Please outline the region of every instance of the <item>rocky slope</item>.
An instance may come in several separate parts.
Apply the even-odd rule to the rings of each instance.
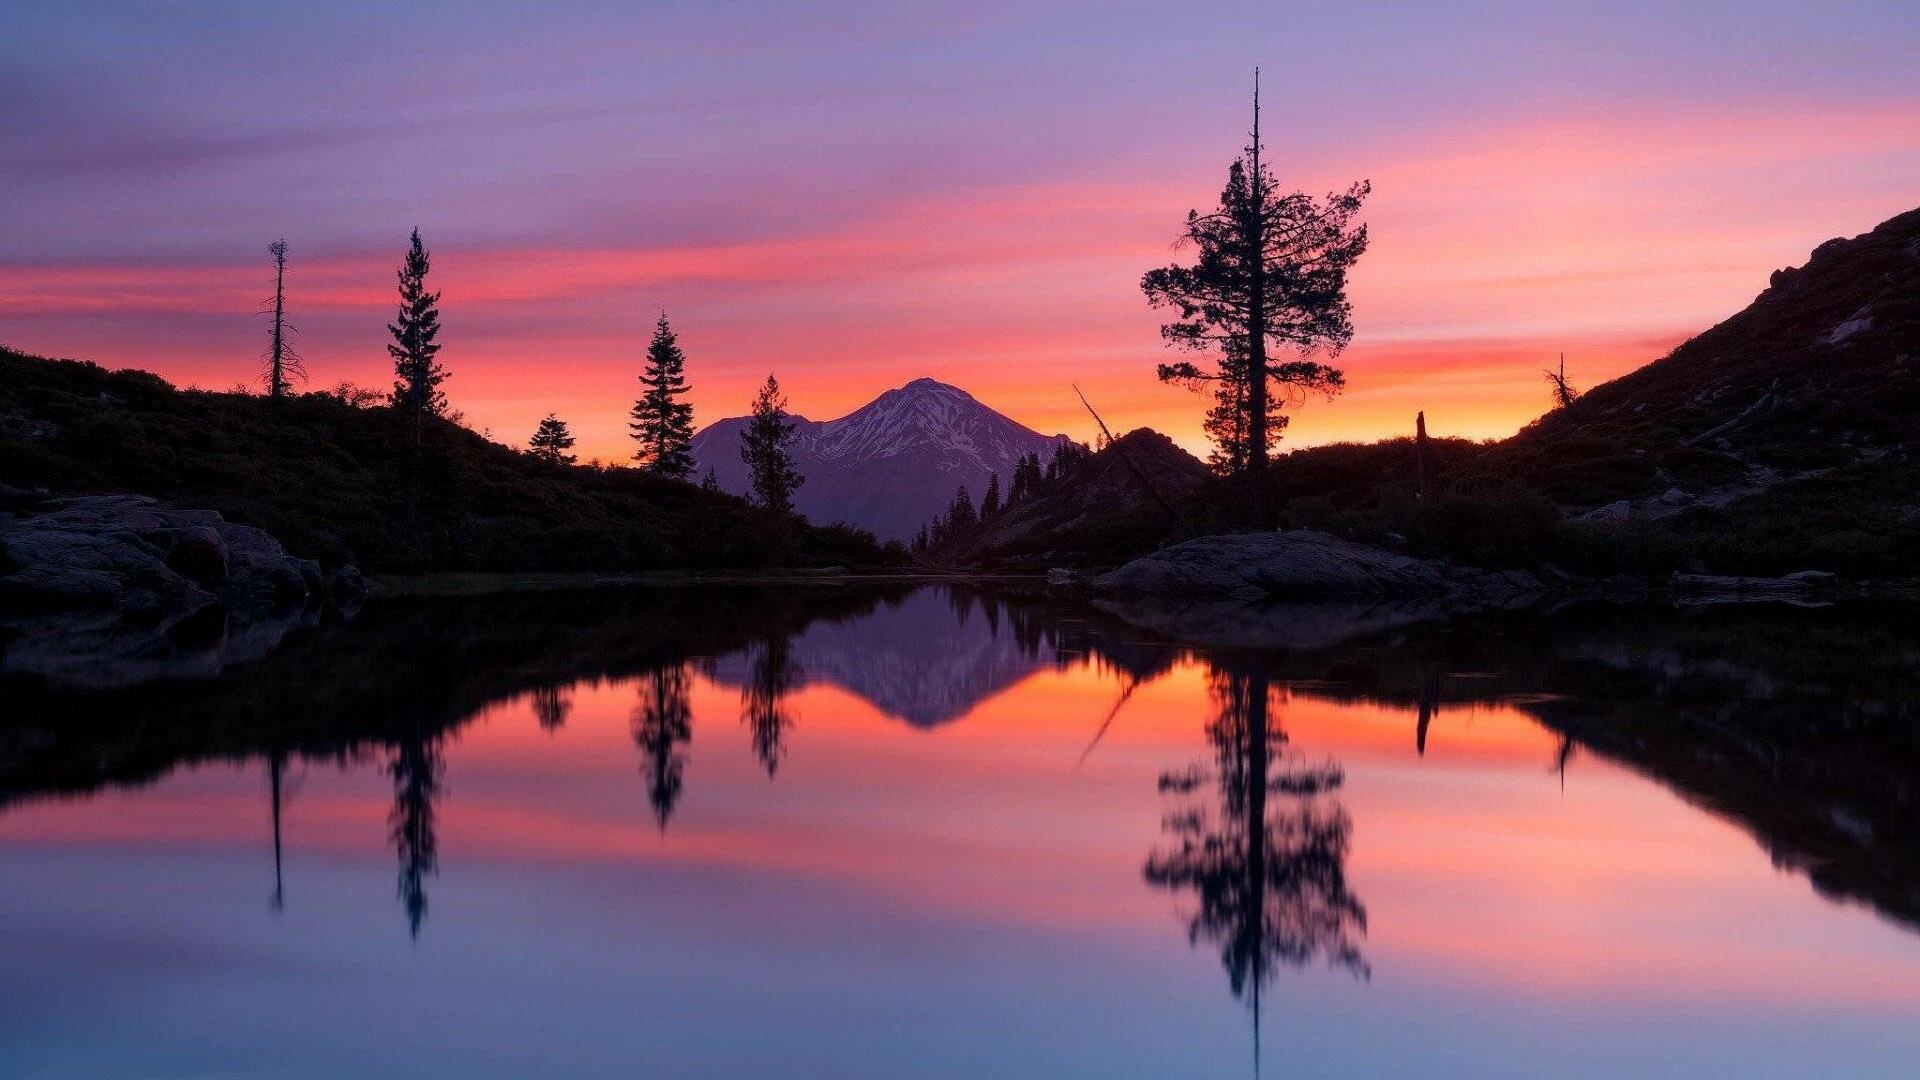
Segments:
[[[1019,457],[1037,451],[1045,461],[1065,436],[1044,436],[1002,415],[956,387],[924,377],[883,394],[862,408],[835,420],[813,421],[797,416],[793,454],[806,482],[796,495],[796,506],[814,523],[845,521],[887,539],[907,539],[948,504],[963,482],[977,499],[995,473],[1005,486]],[[739,455],[740,438],[748,417],[720,419],[694,436],[693,451],[702,473],[711,468],[722,490],[744,495],[748,488],[747,470]]]
[[[1143,539],[1181,528],[1180,508],[1206,485],[1209,474],[1205,465],[1160,433],[1144,428],[1129,432],[1075,466],[1066,477],[1044,484],[1034,496],[1010,505],[982,522],[975,531],[949,539],[935,555],[952,562],[988,561],[1011,567],[1046,568],[1057,564],[1063,553],[1082,554],[1126,550]]]

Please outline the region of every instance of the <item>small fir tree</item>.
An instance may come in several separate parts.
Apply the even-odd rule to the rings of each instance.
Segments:
[[[997,514],[1001,508],[1001,497],[999,477],[997,473],[993,473],[981,501],[980,510],[980,516],[983,520]]]
[[[425,279],[430,267],[429,255],[417,227],[412,230],[409,250],[397,274],[400,303],[396,321],[387,325],[394,342],[387,347],[395,365],[396,380],[391,398],[392,404],[417,416],[443,414],[448,404],[445,395],[439,388],[449,375],[436,359],[441,346],[435,340],[440,329],[438,307],[439,293],[426,291]]]
[[[751,488],[755,502],[764,508],[780,514],[791,513],[793,492],[804,483],[804,478],[795,467],[790,449],[796,425],[786,417],[787,401],[774,375],[770,373],[755,398],[750,419],[741,439],[741,457],[749,467]]]
[[[946,521],[948,534],[952,534],[973,528],[978,522],[978,516],[968,489],[964,483],[958,487],[953,501],[950,505]]]
[[[571,434],[565,421],[550,413],[539,424],[529,443],[530,451],[534,456],[553,463],[572,465],[576,460],[575,455],[569,452],[575,444],[575,439]]]
[[[690,447],[692,435],[692,405],[682,400],[690,388],[684,374],[685,357],[664,311],[658,320],[647,354],[647,365],[639,378],[644,390],[631,411],[630,432],[638,444],[634,457],[649,471],[674,479],[686,479],[695,469]]]

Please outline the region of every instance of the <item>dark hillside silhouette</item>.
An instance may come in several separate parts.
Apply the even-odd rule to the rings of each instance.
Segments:
[[[1484,444],[1448,437],[1445,405],[1428,408],[1422,420],[1434,434],[1422,449],[1415,438],[1416,416],[1407,417],[1407,438],[1301,449],[1277,458],[1256,482],[1202,484],[1176,501],[1194,533],[1306,528],[1475,565],[1556,569],[1595,575],[1689,571],[1769,575],[1812,569],[1869,577],[1909,577],[1920,564],[1920,518],[1913,493],[1920,488],[1920,367],[1920,209],[1891,219],[1863,236],[1821,244],[1804,268],[1779,271],[1754,304],[1642,369],[1580,393],[1554,396],[1552,410],[1510,439]],[[1091,489],[1080,497],[1090,512],[1072,536],[1041,544],[990,529],[947,552],[951,561],[974,565],[1108,566],[1184,537],[1171,515],[1147,516],[1134,502],[1104,502]]]
[[[847,529],[813,529],[789,522],[770,529],[766,515],[740,500],[630,468],[560,467],[492,442],[443,418],[423,414],[418,427],[401,409],[356,406],[329,394],[309,393],[274,402],[250,395],[177,390],[156,376],[136,371],[111,372],[89,362],[40,360],[0,348],[0,486],[57,493],[127,492],[220,511],[230,520],[261,526],[298,554],[330,565],[352,561],[368,572],[609,570],[870,564],[887,556],[869,537]],[[415,437],[420,445],[417,511],[409,511]]]

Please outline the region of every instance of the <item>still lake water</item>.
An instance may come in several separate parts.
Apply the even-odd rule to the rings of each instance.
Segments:
[[[1897,621],[1795,610],[1582,611],[1400,626],[1278,650],[1184,646],[1067,602],[954,588],[821,589],[646,590],[385,602],[216,682],[97,694],[18,693],[0,723],[0,1077],[1219,1077],[1910,1077],[1920,1071],[1919,646]]]

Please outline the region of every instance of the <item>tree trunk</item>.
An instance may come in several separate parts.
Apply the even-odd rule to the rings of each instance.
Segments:
[[[1420,502],[1424,505],[1430,504],[1435,496],[1436,478],[1431,448],[1424,419],[1424,411],[1419,411],[1416,417],[1416,437],[1415,441]]]

